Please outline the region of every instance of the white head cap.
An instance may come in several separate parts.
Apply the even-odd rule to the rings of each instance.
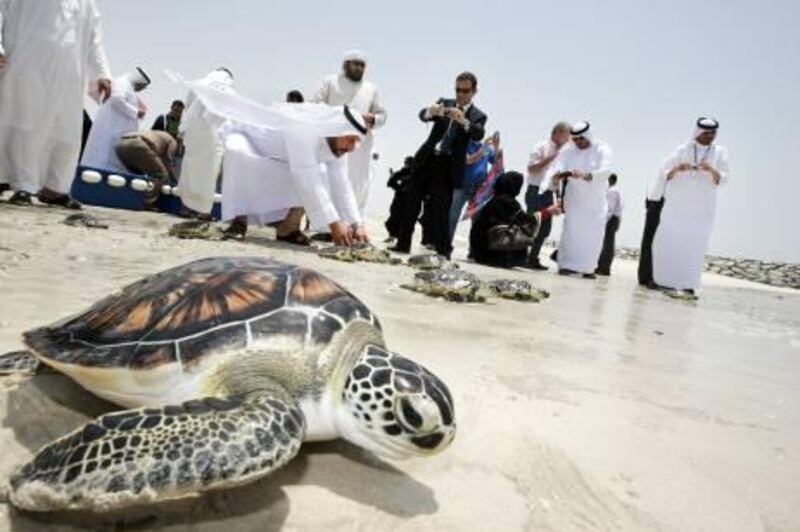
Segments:
[[[343,57],[343,61],[360,61],[366,63],[367,61],[367,56],[363,52],[359,50],[354,49],[348,51],[344,53]]]
[[[590,126],[589,122],[585,121],[581,121],[572,125],[570,132],[572,138],[582,137],[592,142],[592,135],[590,130]]]
[[[140,84],[149,85],[151,82],[150,77],[138,66],[135,70],[127,74],[127,77],[131,84]]]
[[[695,140],[702,134],[711,131],[716,131],[719,127],[718,121],[712,118],[701,117],[696,121],[695,128],[693,134],[692,139]]]

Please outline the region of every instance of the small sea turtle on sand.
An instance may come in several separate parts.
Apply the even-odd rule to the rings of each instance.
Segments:
[[[501,279],[488,282],[487,284],[490,292],[500,298],[524,301],[533,301],[538,302],[549,297],[549,292],[539,289],[533,287],[528,281],[522,280]]]
[[[391,256],[390,252],[377,248],[371,244],[363,243],[358,243],[351,246],[328,246],[317,250],[320,257],[347,262],[354,262],[358,261],[391,264],[401,264],[401,260]]]
[[[408,260],[407,264],[412,267],[419,270],[457,269],[458,265],[449,261],[446,257],[432,253],[428,254],[412,255]]]
[[[463,302],[485,302],[486,296],[483,284],[477,276],[463,270],[452,269],[422,271],[415,274],[413,284],[402,287],[436,297],[442,297],[448,301]]]
[[[226,236],[224,230],[211,222],[200,220],[191,220],[177,223],[171,226],[168,235],[183,239],[223,240]]]
[[[304,441],[342,438],[382,456],[397,458],[433,454],[450,445],[456,430],[453,401],[445,384],[422,366],[386,349],[379,321],[363,303],[332,280],[312,270],[257,257],[205,258],[147,277],[98,302],[82,314],[25,333],[24,340],[31,351],[29,364],[41,363],[71,378],[90,392],[130,409],[106,414],[43,447],[34,458],[12,476],[8,496],[16,507],[38,511],[85,508],[100,510],[179,497],[250,482],[291,461]],[[20,365],[20,352],[1,357],[0,367]]]
[[[696,301],[700,299],[693,290],[680,290],[674,289],[666,288],[662,290],[665,295],[673,299],[685,301]]]
[[[67,216],[63,221],[63,223],[70,226],[80,226],[97,229],[107,229],[110,227],[106,224],[100,223],[96,217],[90,214],[84,213],[77,213]]]

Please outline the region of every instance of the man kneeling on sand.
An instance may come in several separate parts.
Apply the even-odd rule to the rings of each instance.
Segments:
[[[306,246],[310,242],[300,229],[303,211],[307,214],[313,229],[330,231],[334,244],[345,245],[368,240],[351,185],[347,177],[342,156],[354,150],[368,131],[364,118],[347,107],[300,103],[263,106],[234,94],[227,94],[205,87],[191,85],[198,97],[211,112],[226,118],[227,122],[222,131],[225,149],[223,162],[222,219],[233,221],[226,232],[231,237],[244,238],[249,223],[272,224],[278,221],[277,231],[279,240]]]
[[[159,197],[162,187],[168,179],[175,179],[175,173],[171,162],[178,148],[178,144],[173,136],[168,132],[151,130],[130,133],[122,136],[116,147],[116,155],[128,171],[135,173],[148,175],[152,180],[153,188],[146,193],[144,210],[157,210],[156,203]]]

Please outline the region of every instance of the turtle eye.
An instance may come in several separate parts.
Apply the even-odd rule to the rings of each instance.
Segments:
[[[406,398],[402,398],[400,402],[400,419],[403,424],[412,429],[419,429],[423,423],[423,419],[419,412],[415,410],[410,401]]]

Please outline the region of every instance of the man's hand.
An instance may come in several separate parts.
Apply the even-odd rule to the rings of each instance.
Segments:
[[[338,221],[330,224],[329,226],[333,243],[339,246],[351,246],[353,242],[350,231],[345,223]]]
[[[0,69],[1,69],[6,66],[7,62],[7,61],[6,57],[2,54],[0,54]]]
[[[682,163],[677,165],[670,170],[667,175],[668,180],[672,179],[678,172],[683,172],[688,171],[693,169],[692,165],[686,163]]]
[[[719,173],[711,164],[706,161],[702,161],[698,166],[698,169],[705,171],[710,173],[715,184],[719,185],[721,179],[721,175]]]
[[[428,112],[430,116],[435,117],[440,117],[444,116],[444,108],[441,104],[437,103],[428,108]]]
[[[466,123],[465,113],[460,109],[454,107],[449,113],[449,117],[456,122],[462,125]]]
[[[353,224],[350,229],[350,233],[351,237],[355,242],[362,243],[369,243],[369,237],[365,227],[361,224]]]
[[[97,82],[101,103],[105,102],[110,97],[111,93],[111,80],[107,78],[98,78]]]
[[[375,126],[376,118],[375,114],[371,113],[367,113],[363,115],[365,121],[368,129],[370,129],[374,127]]]

